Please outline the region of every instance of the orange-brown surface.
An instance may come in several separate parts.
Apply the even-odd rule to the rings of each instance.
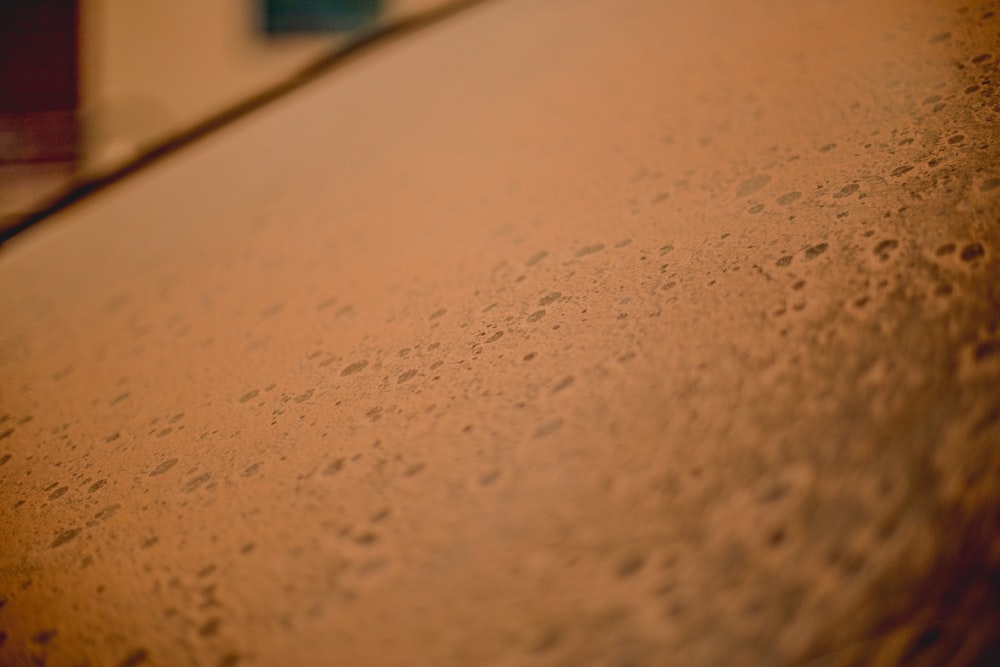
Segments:
[[[0,665],[139,665],[548,666],[987,664],[998,638],[1000,375],[1000,144],[997,140],[998,3],[833,1],[498,0],[376,51],[13,240],[0,253]]]

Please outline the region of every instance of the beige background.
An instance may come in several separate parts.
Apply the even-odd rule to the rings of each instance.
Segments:
[[[285,79],[345,40],[343,35],[307,35],[270,38],[258,31],[257,0],[178,0],[171,2],[137,2],[130,0],[83,0],[81,7],[82,116],[84,124],[84,166],[91,171],[117,166],[153,145]],[[449,0],[390,0],[386,5],[385,20],[389,21],[449,3]]]
[[[81,163],[42,163],[0,164],[0,230],[12,225],[70,188],[79,179],[99,176],[121,167],[157,145],[291,77],[347,40],[345,34],[266,36],[257,29],[257,0],[178,0],[174,2],[134,2],[127,0],[81,0],[80,74],[81,78]],[[457,0],[386,0],[382,21],[389,23],[452,4]]]

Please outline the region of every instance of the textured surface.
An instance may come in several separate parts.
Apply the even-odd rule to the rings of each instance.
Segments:
[[[0,665],[586,665],[975,664],[997,640],[1000,399],[1000,234],[996,3],[722,1],[686,8],[657,0],[503,0],[366,57],[6,245],[0,264]]]

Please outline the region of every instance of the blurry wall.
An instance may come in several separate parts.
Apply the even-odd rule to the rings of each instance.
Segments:
[[[84,171],[99,171],[119,165],[159,141],[188,128],[278,82],[329,50],[340,38],[335,35],[284,36],[268,39],[261,31],[259,5],[255,0],[174,0],[165,3],[130,0],[81,0],[80,9],[82,154]]]
[[[289,78],[346,40],[345,33],[330,30],[353,27],[377,13],[379,22],[389,23],[463,0],[336,0],[336,11],[316,0],[270,0],[265,13],[265,0],[172,0],[163,3],[144,0],[0,0],[0,235],[78,181],[113,170],[167,140]]]
[[[264,31],[268,17],[262,0],[172,0],[168,2],[148,2],[144,0],[80,0],[80,71],[81,169],[84,175],[109,169],[125,162],[159,142],[278,83],[345,40],[343,33],[325,32],[283,34],[269,37]],[[457,4],[458,0],[350,0],[356,3],[359,15],[381,10],[380,21],[390,22],[445,5]],[[349,8],[352,3],[341,0],[340,5]]]

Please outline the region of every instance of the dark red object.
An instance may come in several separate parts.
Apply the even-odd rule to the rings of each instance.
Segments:
[[[77,152],[77,133],[76,111],[79,99],[78,50],[78,4],[76,0],[0,0],[0,162],[64,161],[74,159]]]

